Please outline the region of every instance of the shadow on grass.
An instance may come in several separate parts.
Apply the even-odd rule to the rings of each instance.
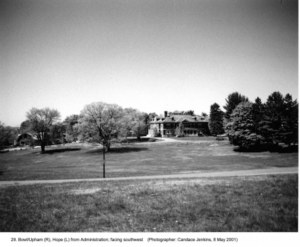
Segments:
[[[298,145],[293,145],[291,146],[278,146],[264,147],[260,147],[248,149],[244,149],[241,147],[235,146],[232,151],[245,153],[252,152],[257,152],[257,153],[261,152],[265,152],[267,151],[273,153],[298,153]]]
[[[294,146],[287,147],[283,147],[279,149],[279,153],[298,153],[298,145],[292,145]]]
[[[139,147],[112,147],[110,151],[106,153],[109,153],[107,154],[112,153],[125,153],[134,152],[147,151],[148,149],[149,148]],[[92,150],[85,152],[88,154],[99,154],[103,152],[102,148],[97,149]]]
[[[120,142],[121,143],[137,143],[144,142],[148,142],[150,138],[142,138],[139,140],[136,138],[132,139],[125,139]]]
[[[66,148],[62,149],[58,149],[50,150],[45,150],[45,152],[43,153],[39,152],[41,151],[37,152],[31,153],[34,154],[38,154],[36,153],[45,154],[52,154],[66,152],[78,151],[82,149],[80,148]]]

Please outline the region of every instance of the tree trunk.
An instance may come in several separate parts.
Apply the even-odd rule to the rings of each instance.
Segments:
[[[137,138],[137,140],[140,141],[140,135],[138,133]]]
[[[111,148],[111,144],[110,143],[106,143],[105,145],[107,153],[108,152],[109,152]]]
[[[44,153],[45,151],[45,144],[43,143],[41,143],[41,153]]]
[[[106,149],[105,145],[103,145],[103,178],[105,178],[105,149]]]

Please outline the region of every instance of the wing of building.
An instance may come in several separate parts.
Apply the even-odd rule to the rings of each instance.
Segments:
[[[150,123],[148,131],[148,136],[163,136],[161,137],[176,136],[176,130],[181,124],[182,128],[182,135],[187,136],[198,136],[205,135],[209,134],[208,123],[208,118],[202,116],[194,115],[192,111],[186,112],[170,112],[164,111],[164,117],[155,117]]]

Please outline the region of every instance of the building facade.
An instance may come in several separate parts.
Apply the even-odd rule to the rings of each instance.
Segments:
[[[37,138],[36,135],[34,135],[30,133],[23,133],[18,135],[17,140],[16,139],[14,145],[22,146],[29,145],[39,145],[40,143]]]
[[[206,117],[195,115],[192,111],[186,112],[180,112],[176,111],[174,112],[170,112],[164,111],[164,117],[155,117],[150,123],[148,131],[148,136],[154,137],[155,136],[169,137],[178,135],[178,129],[181,125],[182,131],[181,135],[186,136],[200,136],[209,134],[208,123],[208,118]]]

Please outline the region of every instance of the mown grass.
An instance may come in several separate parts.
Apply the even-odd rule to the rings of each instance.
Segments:
[[[152,139],[155,139],[155,141],[163,141],[159,138],[154,138],[144,137],[144,136],[139,139],[136,138],[138,137],[129,137],[122,139],[120,143],[143,143],[148,142]]]
[[[168,137],[166,138],[173,139],[179,141],[216,141],[216,137],[212,136],[187,136],[183,137]]]
[[[227,142],[216,142],[188,143],[181,142],[167,143],[160,142],[156,143],[147,143],[113,146],[110,152],[106,154],[106,177],[121,177],[136,176],[159,175],[200,172],[208,172],[265,168],[276,167],[287,167],[298,166],[298,153],[272,153],[268,152],[258,153],[248,153],[234,152],[232,146]],[[0,154],[0,181],[15,180],[33,180],[98,178],[102,178],[102,149],[98,146],[83,145],[69,145],[53,148],[47,148],[45,154],[41,154],[39,149],[34,149],[4,153]]]
[[[86,182],[63,184],[39,185],[5,187],[0,189],[0,231],[5,232],[156,232],[273,232],[281,231],[288,232],[298,232],[298,175],[277,175],[275,176],[234,177],[221,178],[175,179],[131,181]]]

